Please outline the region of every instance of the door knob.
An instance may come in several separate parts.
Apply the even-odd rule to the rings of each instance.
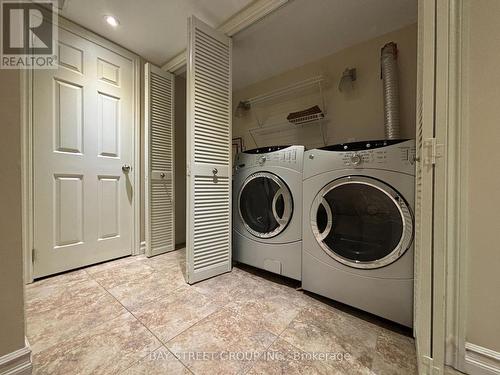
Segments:
[[[127,173],[131,171],[131,166],[127,164],[124,164],[122,167],[122,171],[125,173]]]
[[[165,178],[166,174],[163,172],[161,172],[160,175],[161,178]]]
[[[213,168],[212,172],[214,175],[218,173],[218,169],[217,168]]]

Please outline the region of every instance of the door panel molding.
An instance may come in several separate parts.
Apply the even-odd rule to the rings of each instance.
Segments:
[[[21,134],[22,138],[21,153],[22,185],[22,213],[23,233],[24,277],[25,283],[33,282],[34,231],[34,188],[33,149],[33,86],[34,72],[30,68],[20,72],[21,106]],[[132,167],[134,171],[133,186],[134,190],[132,207],[133,205],[132,242],[131,246],[133,255],[141,254],[140,227],[140,173],[140,148],[140,57],[134,53],[82,27],[62,17],[59,17],[59,28],[83,38],[120,56],[130,61],[132,65],[132,87],[133,115],[132,123],[133,131]]]

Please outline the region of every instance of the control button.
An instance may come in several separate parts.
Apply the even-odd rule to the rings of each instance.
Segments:
[[[264,164],[266,162],[267,158],[264,156],[263,155],[260,159],[260,164]]]
[[[314,159],[314,154],[309,154],[309,159]]]
[[[353,165],[357,165],[361,164],[362,160],[361,156],[359,154],[355,153],[351,155],[350,160]]]

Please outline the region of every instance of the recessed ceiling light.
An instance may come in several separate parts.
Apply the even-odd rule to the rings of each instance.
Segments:
[[[116,17],[109,15],[105,15],[104,18],[107,24],[108,24],[113,27],[117,27],[120,24],[119,21]]]

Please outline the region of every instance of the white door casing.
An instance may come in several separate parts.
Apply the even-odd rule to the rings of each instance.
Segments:
[[[416,171],[415,204],[415,319],[414,330],[416,339],[419,374],[433,374],[432,351],[432,285],[433,269],[432,265],[433,249],[433,226],[434,214],[433,210],[434,168],[432,161],[432,140],[434,136],[435,72],[435,31],[436,19],[435,2],[431,0],[419,0],[418,13],[418,48],[417,75],[416,152],[417,156]]]
[[[34,195],[34,244],[35,254],[33,276],[39,277],[131,254],[133,247],[133,229],[134,170],[126,167],[134,164],[134,62],[130,59],[113,52],[67,30],[59,29],[59,68],[55,70],[36,70],[33,75],[33,137]]]
[[[172,74],[148,63],[145,68],[145,158],[146,164],[145,168],[146,204],[146,256],[152,256],[171,251],[175,249],[175,200],[174,125],[174,80]]]
[[[232,194],[231,189],[232,153],[231,149],[232,125],[232,87],[231,64],[232,42],[230,38],[208,26],[193,16],[188,19],[187,110],[187,177],[186,224],[187,280],[191,284],[231,270],[232,249],[231,242],[231,208]]]

